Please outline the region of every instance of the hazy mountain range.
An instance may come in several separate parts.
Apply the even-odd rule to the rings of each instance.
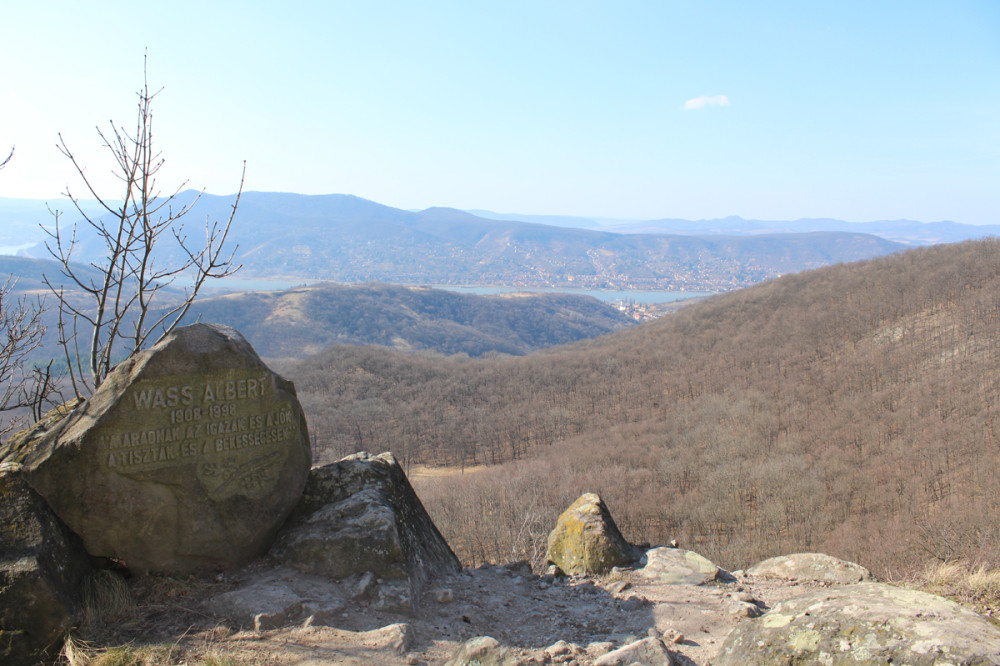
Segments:
[[[626,220],[622,219],[506,214],[482,210],[471,210],[467,212],[490,219],[530,222],[559,226],[602,230],[620,233],[700,235],[746,235],[800,233],[822,231],[840,231],[870,234],[904,244],[916,246],[1000,236],[1000,225],[972,225],[948,221],[924,222],[902,219],[865,222],[850,222],[829,218],[805,218],[789,221],[745,219],[737,216],[713,219],[689,220],[670,218],[650,220]]]
[[[282,193],[245,192],[229,241],[238,247],[236,261],[244,265],[242,277],[281,277],[358,282],[373,281],[410,284],[485,284],[601,288],[631,288],[723,291],[789,273],[834,263],[864,259],[897,251],[903,245],[870,234],[851,231],[809,231],[800,233],[725,235],[717,234],[639,233],[563,227],[531,222],[488,219],[450,208],[432,208],[417,212],[393,208],[348,195],[311,196]],[[227,219],[235,197],[204,195],[187,217],[191,237],[204,219]],[[78,261],[94,260],[103,254],[104,246],[81,225]],[[0,220],[8,220],[4,228],[23,223],[23,217],[6,214],[0,200]],[[44,246],[38,245],[23,252],[34,257],[45,256]],[[177,203],[190,202],[197,194],[191,190],[180,194]],[[177,260],[180,253],[176,251],[161,258]]]

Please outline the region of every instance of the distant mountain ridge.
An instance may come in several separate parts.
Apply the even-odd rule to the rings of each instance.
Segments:
[[[720,291],[745,286],[784,274],[835,263],[871,258],[900,250],[902,245],[867,234],[840,231],[746,236],[640,234],[552,226],[528,222],[488,220],[456,209],[432,208],[418,212],[404,211],[349,195],[302,195],[282,193],[245,192],[229,240],[239,247],[235,260],[244,265],[243,276],[304,278],[356,283],[375,281],[392,283],[460,285],[475,284],[542,287],[623,288]],[[204,219],[227,219],[235,196],[203,195],[187,218],[192,230]],[[96,239],[83,236],[76,256],[83,261],[100,256],[104,246]],[[179,205],[192,200],[198,193],[189,190],[178,195]],[[44,251],[37,247],[30,255],[41,256]],[[162,258],[177,261],[178,252]]]
[[[924,245],[978,239],[1000,235],[1000,225],[972,225],[947,221],[925,222],[904,219],[863,222],[851,222],[829,218],[805,218],[789,221],[746,219],[736,216],[712,219],[690,220],[675,218],[636,220],[565,216],[507,214],[475,209],[469,212],[488,219],[531,222],[560,226],[575,227],[624,233],[700,235],[746,235],[800,233],[820,231],[841,231],[870,234],[908,245]]]

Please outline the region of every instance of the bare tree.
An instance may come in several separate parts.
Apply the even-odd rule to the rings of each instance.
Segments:
[[[110,152],[122,190],[120,203],[100,193],[60,133],[58,148],[72,163],[83,182],[84,188],[105,210],[101,215],[88,215],[68,187],[65,193],[82,218],[80,224],[91,229],[105,246],[102,260],[90,262],[98,277],[73,261],[80,239],[76,223],[68,228],[60,222],[60,213],[54,210],[55,224],[46,247],[59,264],[70,289],[79,289],[86,295],[82,301],[74,299],[66,289],[46,277],[47,284],[59,302],[59,341],[66,355],[70,380],[78,396],[100,386],[120,355],[129,355],[164,337],[179,324],[208,278],[228,277],[241,267],[232,263],[237,247],[225,252],[226,241],[242,194],[245,172],[245,161],[239,189],[226,222],[205,220],[203,245],[190,240],[181,222],[201,196],[185,203],[176,198],[187,184],[187,180],[166,196],[162,196],[155,179],[165,160],[154,147],[152,103],[162,89],[151,93],[145,69],[143,85],[139,92],[135,127],[131,132],[111,121],[109,131],[97,130],[105,148]],[[167,303],[159,292],[180,277],[187,282],[182,297]],[[170,262],[161,248],[172,236],[182,259]]]
[[[44,309],[40,300],[32,303],[27,297],[14,298],[13,294],[16,278],[10,277],[0,287],[0,413],[3,417],[0,427],[0,436],[5,435],[24,422],[24,415],[11,414],[17,410],[30,411],[36,420],[41,417],[44,406],[53,392],[52,363],[42,367],[33,366],[31,357],[33,352],[40,347],[46,329],[40,320]]]

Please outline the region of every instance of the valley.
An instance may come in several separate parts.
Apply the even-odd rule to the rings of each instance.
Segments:
[[[599,492],[608,501],[628,538],[661,544],[675,538],[732,570],[776,553],[815,550],[860,562],[883,576],[932,559],[992,558],[1000,538],[991,519],[1000,490],[997,454],[997,323],[1000,319],[1000,241],[990,240],[912,250],[900,255],[797,274],[693,304],[668,317],[597,338],[551,348],[517,358],[427,358],[374,348],[340,346],[281,370],[295,382],[308,415],[319,463],[359,450],[390,450],[410,465],[495,466],[496,472],[418,478],[416,486],[434,519],[467,564],[539,555],[546,529],[560,509],[583,491]]]

